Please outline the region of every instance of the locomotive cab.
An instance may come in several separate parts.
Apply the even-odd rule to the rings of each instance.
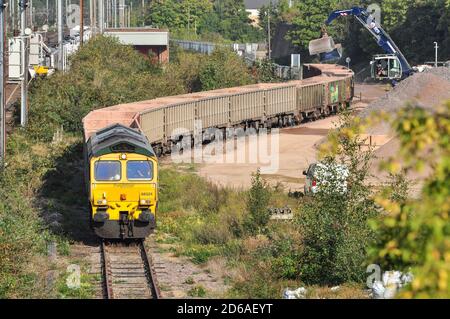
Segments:
[[[157,190],[157,158],[146,137],[141,133],[135,130],[121,125],[116,124],[99,131],[90,137],[86,145],[86,156],[87,166],[86,176],[91,212],[91,220],[94,231],[100,238],[143,238],[149,235],[155,229],[158,197]]]

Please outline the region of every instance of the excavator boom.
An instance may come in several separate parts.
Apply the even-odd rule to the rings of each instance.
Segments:
[[[396,57],[397,57],[402,69],[402,77],[408,77],[413,71],[413,70],[403,54],[388,34],[384,30],[378,22],[364,8],[354,7],[350,9],[333,11],[325,22],[325,25],[330,25],[336,18],[343,16],[353,16],[370,32],[377,42],[378,45],[387,53]],[[315,52],[317,54],[328,52],[334,49],[329,46],[327,48],[326,43],[330,42],[327,36],[327,39],[323,41],[318,41],[318,39],[312,41],[312,47],[310,44],[310,51]]]

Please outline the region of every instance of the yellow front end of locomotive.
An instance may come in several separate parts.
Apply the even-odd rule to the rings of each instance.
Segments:
[[[157,188],[157,159],[134,153],[110,153],[90,159],[90,196],[92,220],[94,224],[94,229],[99,236],[106,238],[125,238],[129,237],[136,238],[146,237],[155,228],[158,197]]]

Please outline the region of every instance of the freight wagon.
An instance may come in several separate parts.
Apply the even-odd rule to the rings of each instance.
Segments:
[[[90,112],[83,120],[85,140],[98,130],[109,125],[117,123],[139,129],[147,137],[155,152],[159,156],[170,151],[174,146],[178,148],[183,136],[189,135],[193,136],[197,126],[200,124],[204,139],[208,139],[208,132],[212,129],[241,128],[246,129],[250,127],[254,129],[291,126],[298,124],[305,119],[314,119],[328,115],[349,104],[353,97],[354,89],[353,72],[343,66],[323,64],[312,64],[304,66],[309,74],[316,75],[307,79],[280,83],[265,83],[159,98],[151,100],[119,105]]]

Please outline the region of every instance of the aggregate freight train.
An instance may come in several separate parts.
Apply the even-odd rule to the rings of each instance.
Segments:
[[[183,135],[194,136],[195,121],[201,121],[203,133],[212,128],[225,130],[227,128],[265,128],[289,126],[298,124],[305,118],[316,118],[327,115],[348,105],[353,98],[354,90],[353,72],[343,66],[324,64],[304,65],[307,73],[315,75],[306,79],[279,83],[264,83],[160,98],[113,106],[92,111],[83,120],[85,143],[86,181],[91,209],[91,218],[94,229],[97,235],[104,238],[144,238],[154,230],[158,204],[157,157],[168,152],[182,142]]]

